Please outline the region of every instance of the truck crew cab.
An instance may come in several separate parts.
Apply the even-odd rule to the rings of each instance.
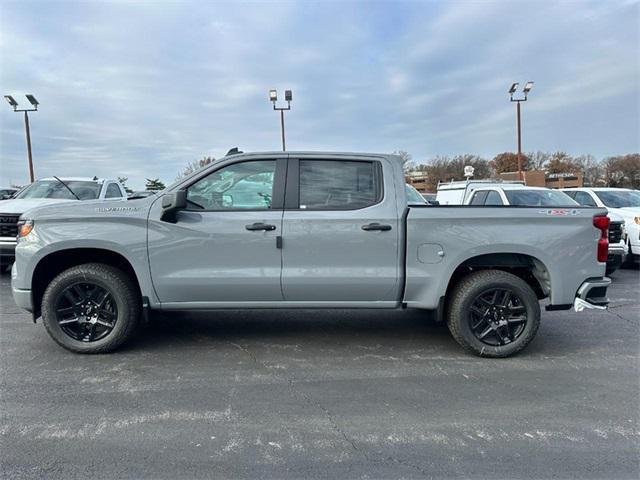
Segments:
[[[15,303],[39,316],[53,339],[67,349],[82,353],[110,352],[131,337],[145,310],[205,310],[255,308],[410,308],[436,311],[446,321],[454,338],[469,351],[482,356],[503,357],[519,352],[534,338],[540,322],[540,299],[549,310],[606,306],[609,279],[604,277],[608,243],[606,210],[599,208],[548,209],[540,208],[408,205],[401,159],[395,155],[341,153],[279,152],[229,155],[182,179],[154,197],[105,205],[98,202],[78,202],[34,209],[22,216],[12,278]]]

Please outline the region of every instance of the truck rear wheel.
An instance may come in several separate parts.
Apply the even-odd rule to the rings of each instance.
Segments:
[[[513,274],[497,270],[485,270],[472,273],[459,282],[452,293],[448,307],[447,324],[452,335],[459,344],[472,353],[486,357],[505,357],[515,354],[527,346],[534,337],[538,329],[540,321],[540,306],[535,292],[525,281]]]
[[[72,267],[64,271],[54,278],[45,290],[41,306],[43,322],[50,336],[62,347],[77,353],[106,353],[116,349],[132,336],[140,317],[141,303],[139,294],[130,278],[120,270],[104,264],[90,263]]]

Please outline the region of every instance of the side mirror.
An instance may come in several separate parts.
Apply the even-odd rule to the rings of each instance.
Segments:
[[[187,205],[187,194],[186,190],[180,190],[163,195],[162,199],[162,210],[161,221],[164,221],[172,223],[176,223],[177,219],[177,213],[181,210],[185,209]]]
[[[440,205],[440,202],[436,200],[432,200],[430,203],[433,205],[437,206]]]

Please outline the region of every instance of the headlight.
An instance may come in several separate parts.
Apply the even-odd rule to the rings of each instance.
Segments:
[[[18,223],[18,238],[22,238],[28,236],[32,231],[34,227],[34,223],[33,220],[23,220]]]

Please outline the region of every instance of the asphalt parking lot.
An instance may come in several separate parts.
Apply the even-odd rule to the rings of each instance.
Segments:
[[[80,357],[53,344],[40,323],[36,325],[12,303],[7,273],[0,278],[1,450],[1,478],[91,479],[110,478],[430,478],[453,477],[498,478],[638,478],[640,474],[640,336],[639,271],[617,270],[610,293],[613,302],[609,312],[546,312],[537,338],[522,355],[506,360],[481,359],[464,354],[445,329],[417,312],[329,311],[255,311],[171,316],[142,328],[138,339],[117,354]]]

